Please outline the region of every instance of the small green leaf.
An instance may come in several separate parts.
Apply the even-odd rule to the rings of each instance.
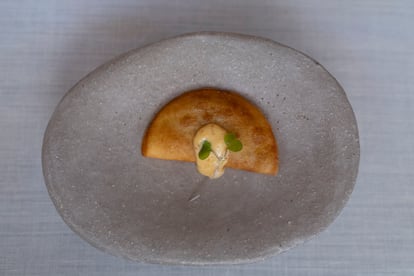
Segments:
[[[237,152],[241,150],[242,150],[243,146],[240,140],[237,139],[235,134],[231,133],[227,133],[224,138],[225,143],[230,151]]]
[[[212,150],[211,149],[211,143],[209,141],[205,140],[198,154],[198,156],[201,160],[205,160],[209,155]]]
[[[237,139],[234,133],[227,133],[224,138],[224,140],[227,146],[229,146],[229,144],[230,144],[235,140]]]
[[[243,146],[240,140],[236,139],[238,140],[234,140],[228,147],[229,150],[235,152],[241,151],[243,147]]]

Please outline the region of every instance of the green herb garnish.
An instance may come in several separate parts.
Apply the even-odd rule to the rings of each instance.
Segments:
[[[211,143],[209,141],[205,140],[203,143],[201,148],[198,154],[199,159],[204,160],[207,158],[212,150],[211,147]]]
[[[240,140],[239,141],[234,133],[227,133],[224,138],[225,143],[230,151],[237,152],[241,150],[242,150],[243,146]]]

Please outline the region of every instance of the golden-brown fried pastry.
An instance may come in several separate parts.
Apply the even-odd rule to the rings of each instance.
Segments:
[[[240,151],[226,153],[228,158],[225,163],[227,167],[260,173],[276,175],[278,171],[278,154],[276,141],[269,123],[260,110],[246,99],[237,93],[213,89],[201,89],[187,92],[173,99],[160,110],[148,127],[142,143],[142,152],[143,156],[162,159],[194,162],[197,161],[199,151],[203,140],[199,140],[198,148],[194,151],[198,143],[193,144],[193,139],[201,128],[209,124],[219,126],[227,132],[235,135],[241,142],[243,147]]]

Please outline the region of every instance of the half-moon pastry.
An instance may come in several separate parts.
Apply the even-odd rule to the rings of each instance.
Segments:
[[[229,152],[226,167],[260,173],[276,175],[278,171],[278,153],[276,141],[270,125],[262,112],[245,98],[234,92],[206,88],[184,93],[167,103],[156,115],[148,127],[142,143],[142,152],[143,156],[168,160],[173,160],[195,162],[198,157],[193,144],[193,140],[198,130],[204,126],[211,124],[217,125],[236,136],[243,146],[239,152]]]

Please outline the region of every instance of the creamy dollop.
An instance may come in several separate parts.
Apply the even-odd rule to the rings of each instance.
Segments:
[[[200,174],[207,176],[213,179],[222,176],[224,172],[224,167],[228,161],[229,152],[225,143],[224,138],[227,132],[225,129],[218,125],[213,123],[210,123],[200,128],[196,133],[193,139],[193,146],[196,157],[197,168]],[[206,159],[202,160],[199,157],[199,153],[203,145],[206,140],[211,143],[211,151],[209,155]]]

